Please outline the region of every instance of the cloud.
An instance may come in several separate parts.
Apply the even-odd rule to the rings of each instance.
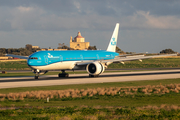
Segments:
[[[69,43],[69,37],[76,35],[77,31],[81,31],[82,35],[86,38],[87,41],[91,42],[91,45],[97,45],[98,48],[102,48],[103,44],[106,39],[108,44],[110,38],[116,22],[120,22],[120,33],[119,37],[121,42],[118,42],[119,45],[125,47],[122,49],[129,49],[133,48],[140,49],[145,49],[149,47],[149,49],[156,49],[151,47],[156,42],[158,49],[160,42],[162,46],[171,44],[178,47],[176,51],[180,48],[176,45],[178,45],[178,41],[180,28],[180,17],[179,13],[180,9],[180,1],[174,0],[165,0],[161,1],[153,0],[140,0],[142,1],[134,0],[127,1],[121,0],[115,0],[111,1],[107,0],[40,0],[18,0],[14,1],[10,0],[0,0],[0,29],[1,47],[6,46],[23,46],[27,43],[38,45],[45,47],[53,46],[57,43]],[[142,46],[145,48],[140,48],[137,46]],[[168,41],[168,44],[164,42],[164,41]],[[127,43],[126,46],[122,44]],[[154,43],[151,46],[150,43]],[[131,43],[132,46],[128,45]]]
[[[149,15],[149,12],[145,13],[147,14],[141,13],[140,14],[144,15],[144,16],[147,20],[146,22],[149,27],[161,29],[180,29],[180,18],[179,18],[175,16],[157,16]]]
[[[174,1],[170,2],[166,1],[161,2],[155,1],[141,1],[141,4],[135,0],[136,1],[124,1],[114,0],[114,3],[107,0],[101,1],[93,0],[89,1],[83,0],[69,0],[71,1],[55,0],[50,1],[48,0],[30,0],[32,1],[24,0],[18,0],[15,2],[11,2],[9,0],[0,2],[0,30],[41,30],[52,31],[56,30],[81,29],[85,29],[89,28],[95,30],[110,30],[111,26],[120,21],[122,29],[180,29],[180,18],[179,14],[175,14],[175,11],[179,9],[180,2]],[[162,14],[158,12],[163,10]],[[164,8],[168,8],[167,10]]]
[[[26,7],[20,6],[16,8],[21,12],[26,13],[32,11],[34,9],[31,7]]]
[[[62,16],[58,14],[50,13],[48,11],[41,8],[37,6],[33,6],[29,7],[20,6],[18,7],[12,8],[6,7],[4,8],[0,7],[0,27],[4,26],[2,30],[6,29],[10,31],[11,30],[36,30],[55,31],[73,29],[78,30],[91,28],[92,29],[104,29],[109,27],[110,25],[111,24],[107,24],[110,20],[113,25],[115,24],[113,17],[105,16],[100,16],[94,13],[95,14],[80,15],[82,14],[76,14],[69,16],[70,15],[64,16]],[[6,13],[2,12],[1,11],[5,10],[6,8]],[[80,9],[80,7],[78,4],[77,7],[79,6]]]
[[[145,12],[147,11],[139,11],[135,12],[132,16],[126,16],[123,18],[122,19],[122,25],[124,28],[128,28],[131,29],[129,28],[144,29],[180,29],[180,18],[176,16],[159,16],[151,15],[149,11]]]
[[[24,7],[21,6],[11,9],[10,16],[11,14],[11,18],[7,20],[10,22],[11,26],[12,29],[15,30],[33,30],[38,28],[40,26],[37,23],[38,19],[39,21],[39,17],[40,17],[44,14],[44,10],[41,9],[37,7]]]
[[[78,1],[74,1],[74,4],[75,6],[78,10],[78,12],[81,12],[81,8],[80,10],[81,5]]]
[[[64,16],[64,15],[57,14],[49,12],[49,11],[38,6],[19,6],[14,8],[4,7],[0,7],[0,30],[36,30],[55,31],[59,31],[71,29],[78,30],[84,29],[101,30],[111,30],[111,26],[113,26],[116,22],[120,22],[121,26],[121,29],[176,29],[180,29],[180,18],[177,16],[168,15],[164,16],[160,16],[154,15],[149,11],[137,11],[135,12],[131,15],[119,15],[121,16],[111,15],[110,16],[103,14],[104,15],[99,15],[99,13],[93,12],[89,10],[91,9],[86,9],[90,11],[85,14],[80,14],[81,13],[83,8],[81,3],[74,1],[74,4],[78,10],[79,14],[73,14]],[[106,6],[110,9],[112,9],[112,5]],[[1,12],[5,10],[7,12]],[[118,11],[116,10],[114,9],[114,11]]]

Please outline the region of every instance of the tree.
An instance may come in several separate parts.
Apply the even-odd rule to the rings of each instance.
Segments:
[[[88,50],[97,50],[96,46],[90,46],[89,45]]]
[[[116,46],[116,52],[119,53],[126,53],[120,49],[120,48]]]
[[[32,48],[32,51],[33,53],[37,51],[38,50],[42,50],[39,48]]]
[[[167,54],[177,53],[175,52],[171,49],[166,49],[159,52],[162,54],[166,54],[169,53]]]
[[[0,56],[2,56],[6,53],[6,49],[4,48],[0,48]]]
[[[59,45],[58,49],[65,49],[70,50],[74,50],[74,49],[67,46],[63,43],[64,44],[59,43]]]
[[[30,44],[26,44],[26,49],[30,51],[32,51],[32,45]]]
[[[70,49],[68,46],[64,45],[60,47],[57,48],[60,49]]]

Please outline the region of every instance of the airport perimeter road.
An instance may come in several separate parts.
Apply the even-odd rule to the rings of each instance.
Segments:
[[[147,71],[129,72],[114,72],[104,73],[98,77],[93,78],[89,78],[88,75],[89,74],[70,74],[70,77],[68,78],[58,78],[57,75],[40,76],[38,80],[34,80],[34,77],[16,77],[0,78],[0,89],[5,88],[25,87],[42,86],[60,85],[77,84],[95,83],[112,82],[118,82],[133,81],[150,80],[167,79],[180,78],[180,70],[159,70],[155,71]]]

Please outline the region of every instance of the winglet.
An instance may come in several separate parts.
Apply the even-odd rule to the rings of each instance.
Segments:
[[[117,41],[119,28],[119,23],[116,23],[116,25],[113,33],[110,41],[108,46],[107,51],[110,51],[115,52],[116,50]]]

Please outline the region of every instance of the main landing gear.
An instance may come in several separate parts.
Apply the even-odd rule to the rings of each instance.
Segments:
[[[89,74],[89,77],[99,77],[99,75],[93,75]]]
[[[57,76],[61,77],[65,77],[63,78],[68,77],[69,77],[69,74],[64,71],[66,70],[60,70],[63,72],[58,74],[60,75]]]

